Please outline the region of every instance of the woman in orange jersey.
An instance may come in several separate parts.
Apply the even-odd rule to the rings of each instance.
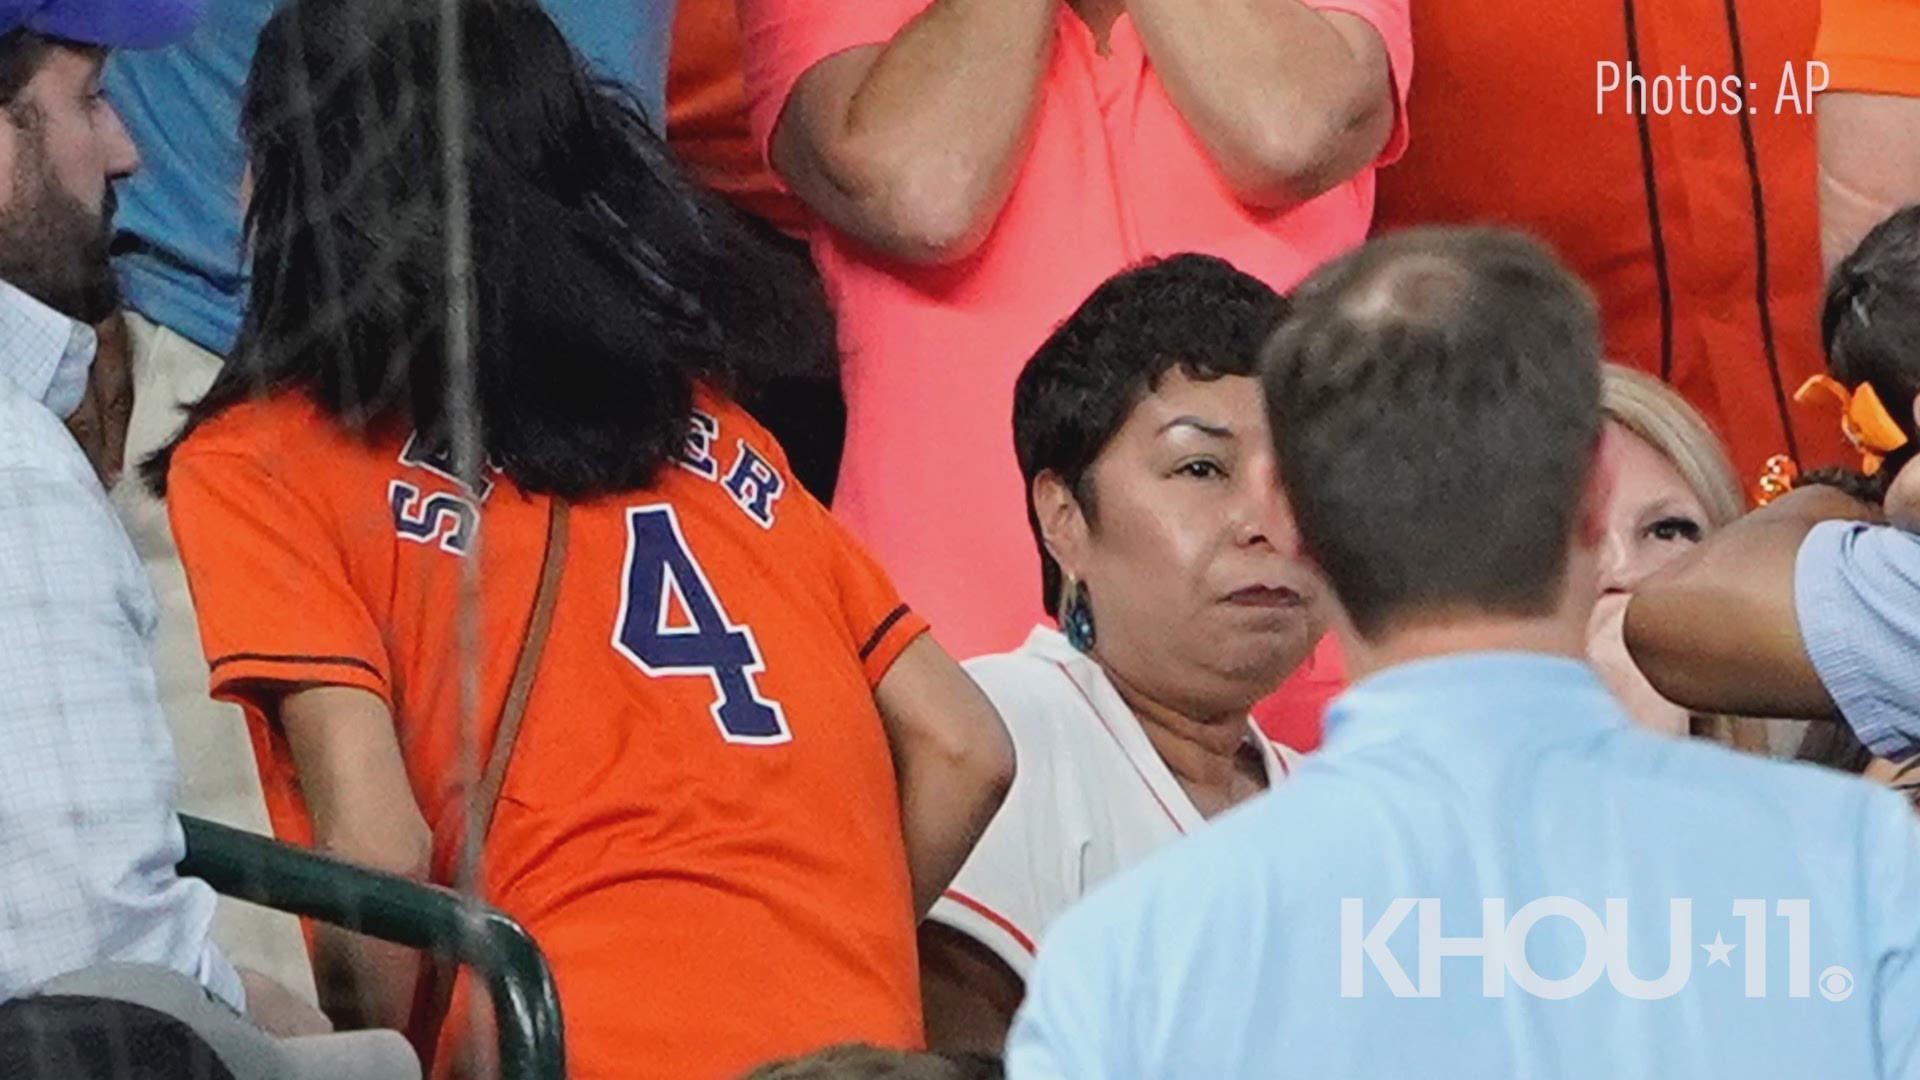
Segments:
[[[723,209],[688,186],[631,104],[595,85],[539,7],[514,0],[459,5],[458,104],[444,107],[438,0],[294,0],[264,30],[243,109],[254,187],[252,296],[236,358],[192,417],[163,472],[218,695],[248,710],[279,831],[352,860],[437,881],[455,882],[469,823],[484,837],[477,891],[528,925],[554,965],[574,1077],[728,1077],[767,1060],[849,1040],[908,1047],[920,1040],[913,926],[961,864],[1011,779],[1011,746],[994,712],[873,564],[792,480],[779,446],[722,391],[832,337],[820,299]],[[316,940],[317,963],[344,1020],[420,1026],[441,1011],[415,957],[344,935]],[[472,1066],[452,1023],[441,1036],[440,1072]],[[450,118],[465,112],[464,154],[449,172]]]

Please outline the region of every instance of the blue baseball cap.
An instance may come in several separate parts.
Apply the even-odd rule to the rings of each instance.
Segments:
[[[0,34],[25,29],[83,44],[111,48],[146,49],[168,45],[189,36],[203,13],[205,0],[0,0]]]

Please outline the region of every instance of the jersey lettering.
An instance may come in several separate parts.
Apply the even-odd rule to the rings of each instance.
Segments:
[[[686,441],[676,458],[678,464],[699,476],[711,480],[717,476],[718,466],[712,455],[712,444],[718,433],[718,423],[715,418],[696,409],[691,415]]]
[[[737,444],[737,456],[724,485],[736,503],[762,528],[770,528],[773,524],[773,505],[784,491],[785,481],[772,465],[742,439]]]
[[[469,502],[456,496],[440,493],[425,497],[419,488],[397,480],[390,483],[389,498],[396,533],[402,539],[421,544],[438,544],[441,550],[463,557],[469,553],[478,522],[478,512]]]
[[[766,457],[742,439],[736,439],[735,458],[723,481],[714,449],[721,432],[718,420],[704,411],[692,411],[685,442],[674,456],[674,463],[707,480],[721,484],[736,505],[763,530],[773,528],[776,507],[788,481]],[[476,500],[442,492],[424,496],[420,486],[401,480],[390,481],[389,500],[397,536],[412,542],[438,545],[443,551],[463,557],[470,552],[478,525],[477,503],[484,503],[496,485],[491,475],[482,475]],[[422,440],[417,433],[408,438],[398,458],[403,466],[421,469],[466,489],[454,472],[451,454]],[[764,721],[745,725],[740,730],[757,730],[766,726]],[[486,473],[502,471],[490,459]],[[726,635],[715,633],[701,640],[718,641]]]
[[[766,669],[752,629],[731,621],[706,574],[688,546],[673,506],[662,504],[628,509],[629,542],[622,583],[622,600],[613,639],[614,648],[652,678],[696,676],[710,679],[716,695],[710,711],[725,741],[732,743],[775,746],[792,740],[781,705],[761,696],[754,676]]]

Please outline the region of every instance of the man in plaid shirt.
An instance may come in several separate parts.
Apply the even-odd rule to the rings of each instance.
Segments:
[[[113,312],[119,300],[107,259],[113,181],[137,169],[139,156],[99,86],[108,48],[161,46],[192,28],[199,0],[0,0],[0,832],[0,1000],[16,997],[57,976],[110,961],[149,963],[192,977],[227,1004],[288,1035],[325,1027],[324,1020],[275,983],[236,970],[208,938],[216,898],[205,883],[176,875],[185,842],[176,814],[177,769],[147,653],[156,618],[150,585],[87,459],[62,422],[80,406],[97,344],[91,324]]]

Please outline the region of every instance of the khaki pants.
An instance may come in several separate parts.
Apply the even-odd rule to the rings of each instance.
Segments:
[[[180,811],[258,833],[270,834],[257,766],[241,710],[208,697],[208,674],[186,580],[163,505],[139,481],[137,465],[176,434],[182,421],[181,407],[202,397],[221,366],[221,359],[173,332],[128,311],[128,357],[135,398],[126,444],[126,469],[110,496],[151,579],[161,617],[153,661],[159,696],[175,741],[182,774]],[[313,975],[297,919],[222,896],[214,921],[214,938],[233,963],[272,977],[310,1002],[315,998]]]

